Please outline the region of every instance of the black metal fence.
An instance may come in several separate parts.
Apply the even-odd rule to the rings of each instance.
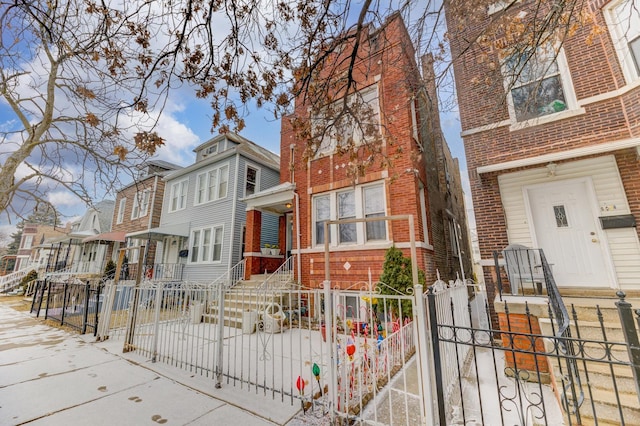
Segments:
[[[451,311],[444,316],[438,312],[443,308],[434,289],[427,296],[431,320],[438,409],[441,424],[484,424],[488,425],[539,424],[640,424],[640,309],[634,311],[622,292],[606,306],[606,300],[600,300],[600,305],[578,306],[571,305],[568,311],[571,333],[558,334],[552,306],[542,298],[538,304],[497,302],[501,329],[485,328],[465,324],[478,324],[478,312],[473,312],[471,302],[463,306],[452,299],[446,308]],[[485,324],[490,324],[488,304],[479,315],[486,317]],[[456,378],[451,384],[446,382],[447,376]],[[458,374],[445,374],[453,367]],[[461,315],[469,319],[461,325]],[[451,320],[443,321],[445,316]]]
[[[90,328],[96,335],[101,305],[101,295],[103,287],[102,283],[96,283],[75,281],[71,282],[66,281],[62,282],[42,280],[37,284],[30,311],[39,317],[44,305],[44,319],[51,319],[59,321],[61,325],[66,325],[76,329],[83,334]]]

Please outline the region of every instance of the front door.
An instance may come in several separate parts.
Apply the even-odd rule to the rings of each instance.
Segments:
[[[554,278],[559,287],[576,286],[611,287],[604,247],[603,234],[594,212],[595,201],[591,182],[587,180],[571,180],[538,185],[525,188],[525,194],[528,199],[533,238],[536,246],[543,249],[547,260],[551,264]]]

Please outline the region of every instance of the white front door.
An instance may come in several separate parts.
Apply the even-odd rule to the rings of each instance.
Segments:
[[[556,283],[560,287],[574,286],[611,287],[606,258],[605,243],[602,239],[603,234],[595,213],[595,203],[592,186],[590,180],[568,180],[533,186],[524,188],[527,199],[534,243],[543,250],[547,260],[552,266],[552,270]]]

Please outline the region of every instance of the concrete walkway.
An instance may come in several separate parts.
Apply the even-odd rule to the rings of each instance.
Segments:
[[[36,320],[27,312],[14,310],[25,303],[16,298],[0,296],[0,425],[157,425],[268,425],[321,424],[309,418],[309,422],[296,417],[300,407],[287,401],[274,400],[270,397],[227,386],[215,390],[213,380],[157,363],[152,363],[134,354],[122,354],[122,342],[108,342],[96,343],[92,335],[82,336],[45,325],[42,320]]]

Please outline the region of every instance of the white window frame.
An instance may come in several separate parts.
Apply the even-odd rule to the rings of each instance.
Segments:
[[[504,55],[502,63],[502,69],[505,92],[507,92],[507,105],[511,123],[510,130],[518,130],[527,127],[546,123],[585,113],[584,109],[579,107],[566,57],[563,48],[547,47],[552,51],[557,52],[554,60],[558,69],[558,74],[560,81],[567,108],[561,111],[543,115],[520,121],[518,121],[512,96],[511,78],[506,66],[506,59],[510,56]],[[549,77],[545,76],[539,80]]]
[[[31,249],[33,245],[34,236],[32,235],[24,235],[21,247],[19,248],[22,249]]]
[[[186,207],[187,202],[186,202],[188,190],[188,186],[189,178],[172,183],[171,188],[168,210],[169,213],[177,211],[184,210]]]
[[[194,206],[202,205],[207,203],[224,199],[228,196],[229,190],[229,176],[230,170],[229,163],[225,163],[212,168],[210,168],[198,174],[196,178],[196,184],[194,202]],[[224,181],[224,193],[221,185]]]
[[[629,47],[629,41],[634,41],[640,38],[640,13],[636,9],[636,14],[633,21],[639,22],[635,26],[630,22],[631,17],[620,17],[621,6],[626,5],[630,5],[633,12],[633,0],[620,0],[612,2],[606,6],[603,11],[620,64],[627,84],[640,80],[640,53],[634,62],[632,50]]]
[[[336,151],[338,144],[337,132],[344,138],[347,133],[351,132],[350,136],[353,138],[355,146],[359,146],[364,142],[365,138],[360,129],[351,121],[354,117],[344,117],[345,122],[328,130],[321,142],[316,153],[316,158],[332,154]],[[378,127],[378,136],[381,131],[381,123],[380,100],[378,89],[378,85],[374,84],[353,94],[349,95],[349,103],[361,100],[368,104],[375,103],[372,107],[372,111],[371,122],[375,118],[375,125]],[[320,117],[312,119],[313,132],[320,132],[328,124],[322,119],[323,111],[319,112]],[[331,107],[337,108],[341,108],[340,104],[343,100],[341,99],[333,103]],[[369,99],[370,95],[374,95]]]
[[[244,176],[244,197],[258,193],[260,189],[260,182],[261,168],[258,167],[251,164],[246,164]],[[247,187],[249,183],[248,176],[248,172],[250,168],[256,171],[256,175],[254,185],[254,190],[250,195],[247,191]]]
[[[119,202],[118,212],[116,222],[116,224],[119,224],[123,223],[126,206],[126,198],[122,198]]]
[[[137,192],[134,199],[131,216],[131,220],[147,216],[150,198],[150,189],[145,189],[145,190]]]
[[[328,220],[334,220],[339,219],[338,204],[338,196],[351,191],[354,193],[355,209],[355,218],[361,219],[365,218],[365,202],[364,197],[366,189],[378,186],[382,187],[382,194],[384,206],[383,211],[385,216],[388,208],[386,197],[386,184],[378,182],[368,184],[360,185],[353,188],[337,190],[331,192],[321,193],[313,196],[312,201],[313,208],[312,215],[312,238],[313,246],[319,246],[325,243],[317,239],[317,213],[316,204],[318,199],[325,199],[328,197],[330,209],[330,215]],[[341,242],[339,239],[340,233],[337,225],[333,225],[329,227],[329,240],[331,246],[361,246],[372,245],[389,242],[389,234],[388,223],[385,222],[385,239],[374,239],[368,241],[366,231],[366,222],[355,222],[356,234],[356,241],[351,241]]]
[[[188,259],[190,264],[215,264],[222,263],[222,258],[224,243],[224,225],[214,225],[214,226],[198,228],[191,230],[189,242],[189,255]],[[207,234],[209,239],[204,239]]]

